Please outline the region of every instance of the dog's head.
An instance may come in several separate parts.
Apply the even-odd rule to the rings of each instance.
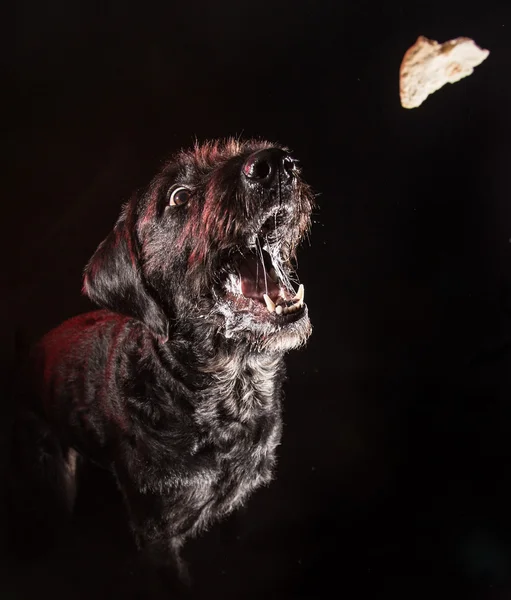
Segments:
[[[285,148],[262,141],[231,141],[208,143],[177,154],[154,179],[144,194],[133,198],[125,207],[111,234],[100,245],[86,268],[83,291],[100,306],[142,320],[163,342],[169,337],[169,324],[182,329],[188,327],[207,327],[216,335],[251,345],[259,350],[284,351],[304,343],[311,330],[303,289],[292,266],[298,245],[309,227],[313,198],[309,187],[301,180],[296,161]]]

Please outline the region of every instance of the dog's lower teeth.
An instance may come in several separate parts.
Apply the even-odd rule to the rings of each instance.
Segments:
[[[263,297],[264,300],[268,311],[271,312],[275,311],[276,309],[275,304],[267,294],[264,294]]]
[[[300,284],[297,293],[293,299],[294,300],[298,300],[302,302],[303,304],[304,298],[304,285],[302,284]]]
[[[299,300],[290,306],[284,306],[280,304],[275,307],[275,310],[276,314],[281,315],[289,314],[298,310],[303,306],[303,300]]]
[[[267,309],[270,313],[274,312],[278,315],[283,315],[295,312],[303,306],[304,302],[304,288],[303,284],[300,284],[298,291],[293,299],[291,304],[287,304],[290,300],[285,300],[285,291],[281,289],[280,291],[280,295],[276,302],[271,299],[268,294],[263,294],[263,298]]]

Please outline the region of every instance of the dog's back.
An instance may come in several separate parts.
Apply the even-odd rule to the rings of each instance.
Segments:
[[[114,331],[125,323],[125,317],[102,310],[78,316],[67,321],[48,333],[23,360],[23,364],[13,393],[15,410],[11,433],[9,470],[7,480],[7,498],[10,516],[10,536],[13,549],[26,554],[46,544],[60,532],[60,526],[65,523],[72,512],[75,500],[77,471],[81,457],[76,450],[80,443],[90,443],[90,434],[85,435],[79,415],[92,420],[91,415],[105,412],[99,405],[108,400],[108,395],[102,396],[94,392],[107,383],[99,379],[106,372],[106,362],[112,355]],[[91,453],[91,458],[97,457],[97,462],[101,462],[101,446],[96,444]],[[98,438],[101,434],[101,417],[95,421]],[[89,408],[84,412],[80,411],[80,406]]]
[[[122,427],[125,416],[125,407],[119,400],[118,383],[129,367],[126,363],[130,356],[130,348],[136,347],[137,352],[149,336],[142,325],[134,320],[105,310],[100,310],[75,317],[65,322],[44,336],[33,352],[33,361],[35,388],[35,400],[47,421],[54,428],[62,442],[84,450],[86,455],[101,463],[108,449],[106,440],[114,435],[117,427]]]

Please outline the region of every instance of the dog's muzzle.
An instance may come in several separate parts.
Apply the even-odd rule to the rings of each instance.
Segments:
[[[271,148],[258,151],[250,155],[243,165],[242,170],[243,175],[249,180],[253,181],[265,186],[270,186],[275,182],[278,177],[280,183],[288,183],[295,175],[297,170],[296,165],[297,161],[290,156],[287,152],[277,148]]]
[[[274,319],[276,323],[282,325],[286,320],[299,317],[305,313],[304,296],[304,286],[300,284],[297,291],[293,287],[286,258],[283,254],[283,249],[288,240],[289,229],[300,208],[297,202],[295,185],[299,173],[296,160],[287,152],[279,148],[267,148],[251,153],[241,165],[241,177],[253,206],[253,210],[260,213],[255,225],[251,223],[246,248],[236,247],[235,260],[227,281],[227,288],[229,295],[239,309],[246,309],[264,319]]]

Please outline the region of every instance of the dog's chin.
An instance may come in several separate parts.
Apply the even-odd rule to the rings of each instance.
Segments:
[[[309,319],[307,306],[303,304],[298,311],[284,315],[279,315],[274,312],[270,314],[262,307],[257,306],[253,300],[249,300],[246,307],[241,308],[239,304],[246,304],[238,299],[227,298],[216,305],[216,311],[221,314],[223,322],[219,332],[227,339],[247,346],[259,352],[282,353],[295,349],[305,344],[311,333],[311,324]]]

